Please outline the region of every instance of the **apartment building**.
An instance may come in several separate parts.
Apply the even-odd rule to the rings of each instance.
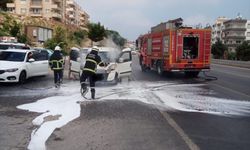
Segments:
[[[223,39],[222,38],[222,32],[224,29],[224,22],[230,19],[226,18],[227,17],[218,17],[215,22],[215,23],[212,27],[212,44],[213,44],[217,43],[215,42],[219,40],[223,42],[224,43]]]
[[[89,15],[84,11],[83,10],[80,5],[79,5],[73,0],[66,0],[66,10],[65,17],[66,15],[65,20],[66,24],[76,25],[83,28],[86,28],[87,23],[88,25]]]
[[[75,25],[81,28],[80,24],[81,24],[85,25],[82,27],[86,27],[89,17],[86,12],[84,12],[78,4],[73,0],[16,0],[12,3],[7,3],[8,12],[17,14],[21,16],[25,16],[38,17],[45,18],[48,20],[54,20],[62,22],[68,24]],[[76,16],[77,14],[81,14],[82,11],[84,15],[83,14],[84,19],[80,19],[82,18]]]
[[[250,43],[250,20],[248,20],[246,24],[246,32],[245,37],[246,35],[246,41],[249,41]]]
[[[225,28],[222,31],[222,38],[224,42],[224,43],[228,48],[229,51],[234,52],[235,52],[237,46],[238,46],[243,43],[246,39],[246,31],[247,31],[246,27],[247,21],[246,19],[242,19],[241,17],[237,17],[236,19],[232,19],[224,22],[224,24]]]

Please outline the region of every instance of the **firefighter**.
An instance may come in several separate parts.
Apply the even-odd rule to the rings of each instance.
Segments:
[[[58,88],[62,82],[63,77],[64,61],[63,56],[61,52],[61,47],[57,46],[56,46],[54,50],[54,52],[51,56],[49,60],[49,63],[51,68],[54,72],[54,79],[55,87]]]
[[[98,54],[99,50],[98,47],[94,46],[91,50],[91,51],[86,57],[86,61],[83,69],[82,70],[82,74],[80,79],[81,87],[81,93],[84,97],[87,92],[87,89],[86,78],[87,80],[88,78],[91,91],[91,98],[94,99],[95,99],[95,83],[97,80],[100,80],[100,78],[98,79],[97,75],[96,74],[96,70],[98,65],[101,66],[105,66],[105,65],[102,61],[100,56]]]

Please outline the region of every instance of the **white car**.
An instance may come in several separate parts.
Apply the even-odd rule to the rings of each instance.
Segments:
[[[75,47],[72,47],[70,51],[70,59],[69,72],[72,73],[78,73],[80,76],[80,69],[81,65],[84,65],[85,64],[85,60],[80,58],[85,58],[89,52],[90,52],[91,48],[84,48],[80,49]]]
[[[30,47],[29,46],[24,44],[25,43],[19,43],[5,42],[0,42],[0,50],[15,49],[30,49]]]
[[[47,53],[41,53],[37,51],[33,50],[10,49],[9,49],[7,50],[1,50],[0,53],[0,82],[17,82],[24,83],[27,78],[35,76],[43,76],[48,74],[49,72],[49,68],[48,57]]]
[[[106,65],[107,66],[103,67],[98,66],[97,69],[97,74],[102,74],[104,77],[104,81],[112,81],[117,82],[123,77],[128,77],[131,75],[132,71],[132,57],[131,50],[130,48],[124,49],[121,51],[117,49],[109,47],[99,47],[99,51],[98,55],[100,56],[102,60]],[[78,57],[81,59],[75,59],[77,60],[73,63],[77,63],[78,64],[76,68],[72,65],[72,70],[74,70],[80,73],[81,73],[81,67],[79,66],[84,66],[86,55],[80,55],[83,57]],[[82,62],[83,64],[80,63]]]

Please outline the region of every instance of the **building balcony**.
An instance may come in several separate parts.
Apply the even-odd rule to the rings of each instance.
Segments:
[[[30,3],[30,7],[37,8],[41,8],[42,6],[42,0],[31,0]]]
[[[85,18],[84,17],[80,17],[81,22],[82,21],[85,21]]]
[[[57,13],[53,13],[52,16],[53,18],[62,19],[62,15]]]
[[[15,8],[15,4],[13,3],[7,3],[7,8]]]
[[[40,13],[32,13],[31,11],[30,16],[35,17],[42,17],[42,14]]]
[[[57,10],[61,10],[61,9],[58,5],[54,4],[53,5],[52,3],[51,8]]]
[[[58,3],[62,3],[62,0],[52,0],[53,2]]]
[[[70,7],[72,8],[66,8],[66,11],[69,12],[74,12],[75,11],[74,8]]]
[[[223,30],[224,32],[227,31],[244,31],[245,33],[246,29],[247,28],[243,28],[237,27],[239,28],[236,27],[234,28],[226,28]]]
[[[71,6],[75,6],[74,1],[72,0],[67,0],[66,3],[66,4]]]
[[[71,19],[75,19],[75,16],[71,14],[72,15],[69,15],[70,20]]]
[[[44,6],[40,5],[30,5],[30,8],[42,8]]]
[[[245,39],[247,37],[245,36],[240,36],[232,35],[228,35],[222,38],[227,39]]]

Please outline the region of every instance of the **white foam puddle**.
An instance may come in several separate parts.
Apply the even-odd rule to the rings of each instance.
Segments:
[[[203,84],[184,84],[168,83],[164,81],[164,85],[162,82],[155,83],[143,82],[134,82],[119,84],[115,86],[96,88],[97,92],[96,98],[101,98],[97,101],[114,100],[125,100],[123,99],[140,101],[144,103],[151,104],[165,110],[171,110],[187,112],[192,112],[207,113],[216,115],[231,116],[246,116],[250,115],[250,102],[217,98],[213,97],[214,92],[207,89],[202,88]],[[38,126],[32,133],[28,149],[33,150],[46,150],[45,143],[48,138],[56,128],[59,128],[65,125],[69,122],[79,117],[81,112],[80,105],[76,102],[85,100],[81,96],[79,92],[80,87],[79,82],[73,82],[65,85],[59,90],[54,90],[54,92],[57,96],[45,98],[33,103],[18,106],[19,109],[28,110],[34,112],[43,113],[33,120],[33,124]],[[86,97],[90,97],[90,93],[88,93]]]

